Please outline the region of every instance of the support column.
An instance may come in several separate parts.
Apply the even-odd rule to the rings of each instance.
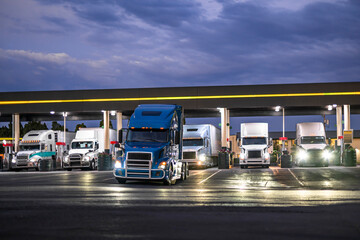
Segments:
[[[110,152],[110,148],[109,131],[109,125],[110,127],[109,120],[109,111],[104,111],[103,117],[104,125],[104,152],[109,154]]]
[[[225,108],[220,108],[221,118],[221,147],[227,147],[226,136],[226,118],[227,120],[226,115],[227,109]]]
[[[122,112],[118,112],[116,113],[117,125],[117,141],[119,141],[119,132],[122,128]]]
[[[14,114],[14,131],[15,145],[14,143],[15,148],[15,152],[17,152],[19,148],[20,131],[20,117],[18,113]]]
[[[342,106],[337,106],[336,109],[336,119],[337,133],[337,137],[338,141],[337,142],[337,146],[341,146],[341,142],[338,137],[343,135],[342,126]]]
[[[230,137],[230,110],[227,109],[226,112],[227,112],[226,115],[226,126],[227,134],[226,132],[227,144],[227,148],[230,148],[230,141],[229,143]]]
[[[352,129],[350,127],[350,105],[344,105],[344,130],[348,130]]]
[[[64,122],[63,136],[63,140],[65,143],[65,148],[64,146],[65,149],[63,150],[67,150],[66,145],[67,147],[66,142],[67,144],[66,139],[66,122],[67,112],[63,112]]]

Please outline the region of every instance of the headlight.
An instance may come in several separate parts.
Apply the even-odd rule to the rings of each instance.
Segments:
[[[269,160],[270,156],[270,154],[266,152],[264,155],[265,160]]]
[[[115,164],[115,168],[121,168],[121,161],[117,160],[116,160]]]
[[[12,163],[16,164],[14,163],[16,163],[16,159],[12,159]]]
[[[240,159],[243,160],[245,159],[245,154],[244,153],[240,153]]]
[[[83,161],[87,161],[86,162],[90,161],[90,157],[86,156],[83,158]]]
[[[323,158],[328,159],[330,159],[332,154],[331,153],[329,150],[324,150],[322,154]]]
[[[67,163],[69,162],[69,156],[67,156],[64,158],[64,162]]]
[[[303,160],[307,160],[309,156],[307,152],[304,150],[300,150],[297,155],[298,155],[298,158],[302,161]]]
[[[201,161],[205,161],[206,159],[206,155],[205,154],[201,154],[199,157],[200,162]]]
[[[164,161],[160,163],[158,167],[158,169],[163,169],[163,171],[166,167],[167,163],[168,162]]]
[[[38,159],[36,158],[31,158],[30,161],[31,162],[33,163],[38,161]]]

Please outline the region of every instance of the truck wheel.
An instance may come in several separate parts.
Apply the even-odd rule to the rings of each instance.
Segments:
[[[95,170],[95,162],[93,161],[90,162],[90,168],[89,166],[90,170]]]
[[[184,181],[186,178],[186,164],[184,163],[182,164],[181,173],[181,179],[179,180]]]
[[[126,182],[126,179],[118,178],[117,179],[118,183],[123,184],[127,183]]]
[[[171,166],[169,170],[169,178],[164,180],[164,185],[169,185],[169,186],[176,183],[176,179],[173,179],[173,167]]]
[[[186,178],[190,176],[189,171],[189,166],[186,162],[185,166],[186,165],[185,171],[186,175]]]

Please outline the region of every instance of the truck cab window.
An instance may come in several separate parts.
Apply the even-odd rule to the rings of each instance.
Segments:
[[[242,145],[264,145],[268,144],[266,142],[266,138],[243,138],[242,141]]]
[[[52,137],[50,133],[48,136],[48,139],[52,139]]]
[[[201,138],[197,139],[183,139],[183,146],[204,146],[204,140]]]

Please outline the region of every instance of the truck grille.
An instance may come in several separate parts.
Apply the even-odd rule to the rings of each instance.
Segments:
[[[183,159],[196,159],[196,152],[183,152]]]
[[[139,152],[141,153],[135,152],[130,152],[127,154],[126,165],[126,177],[131,178],[142,178],[146,179],[151,178],[152,157],[152,153],[147,153]]]
[[[248,158],[261,158],[261,151],[248,151]]]
[[[19,155],[15,158],[17,158],[17,166],[27,166],[27,162],[29,155]]]
[[[71,154],[69,158],[70,158],[70,161],[80,161],[82,157],[82,155],[80,154]]]

